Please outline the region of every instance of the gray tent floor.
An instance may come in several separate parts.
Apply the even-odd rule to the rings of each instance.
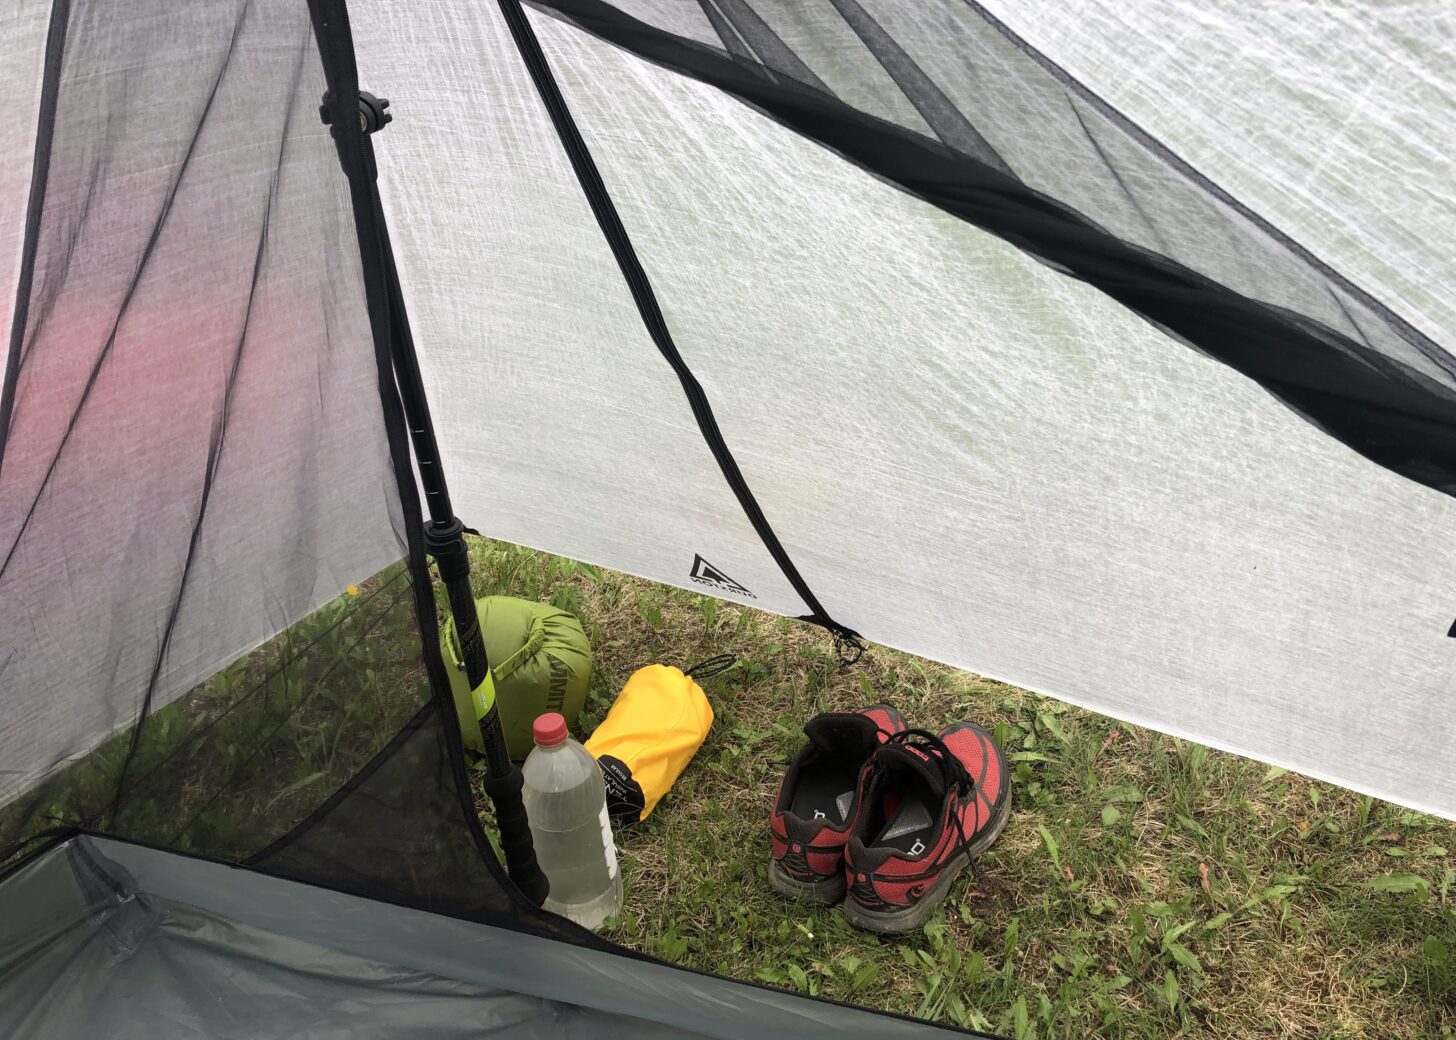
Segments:
[[[696,1037],[821,1036],[923,1036],[941,1029],[544,939],[416,911],[128,844],[80,836],[46,853],[0,884],[0,1036],[17,1040],[70,1038],[278,1040],[617,1037],[659,1040]]]
[[[573,1035],[686,1037],[693,1034],[667,1028],[655,1029],[608,1014],[592,1015],[578,1007],[470,984],[351,955],[233,923],[168,900],[148,896],[134,898],[99,917],[68,928],[7,980],[0,1001],[0,1029],[9,1037],[224,1038],[377,1038],[552,1037]]]

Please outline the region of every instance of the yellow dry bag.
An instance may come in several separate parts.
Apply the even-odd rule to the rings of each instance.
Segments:
[[[647,817],[685,768],[707,736],[714,714],[702,689],[692,677],[676,667],[655,664],[640,668],[630,677],[609,712],[584,745],[601,766],[607,793],[607,809],[614,825],[623,826]],[[699,666],[694,674],[705,674]]]

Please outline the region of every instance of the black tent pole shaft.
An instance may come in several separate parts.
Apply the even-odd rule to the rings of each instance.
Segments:
[[[490,667],[484,644],[470,576],[468,550],[461,521],[455,516],[440,459],[431,416],[379,198],[376,190],[373,195],[380,250],[385,262],[391,331],[391,349],[396,378],[430,517],[425,530],[425,548],[434,560],[446,591],[460,644],[462,661],[471,690],[486,682]],[[510,759],[494,698],[480,721],[487,769],[484,785],[495,806],[501,844],[509,874],[521,890],[538,905],[544,901],[549,886],[536,858],[521,795],[522,774]],[[373,165],[372,143],[365,137],[364,144],[372,173]]]
[[[334,141],[342,167],[349,181],[371,327],[383,370],[385,347],[431,516],[423,531],[423,549],[433,556],[455,620],[468,680],[474,692],[491,679],[469,575],[469,561],[462,523],[455,517],[442,471],[427,400],[411,336],[377,185],[377,170],[371,136],[389,122],[388,103],[360,90],[345,0],[307,0],[328,89],[319,112]],[[527,898],[540,905],[548,893],[548,883],[537,862],[523,802],[521,772],[510,760],[492,690],[481,725],[487,768],[483,786],[495,807],[501,846],[510,878]],[[445,713],[445,725],[455,725],[454,705]]]

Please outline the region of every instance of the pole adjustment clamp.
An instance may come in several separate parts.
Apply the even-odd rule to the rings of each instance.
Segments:
[[[387,98],[379,98],[367,91],[358,91],[357,107],[360,129],[366,135],[377,132],[394,119],[388,110],[390,103]],[[333,125],[333,109],[336,98],[331,91],[324,94],[319,110],[320,117],[324,125]]]

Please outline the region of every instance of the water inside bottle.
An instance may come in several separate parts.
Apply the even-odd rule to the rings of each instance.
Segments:
[[[535,832],[538,860],[550,864],[550,901],[566,904],[585,902],[601,895],[601,864],[605,858],[611,877],[616,878],[618,871],[614,846],[602,834],[607,812],[603,807],[601,821],[592,820],[565,831],[540,830]]]
[[[555,723],[547,727],[552,743],[542,744],[540,736],[525,765],[523,797],[538,860],[551,886],[544,907],[591,929],[599,928],[606,918],[620,912],[623,888],[610,827],[602,776],[594,758],[578,743],[565,737],[564,722],[549,714],[538,721],[538,726],[550,719]]]

